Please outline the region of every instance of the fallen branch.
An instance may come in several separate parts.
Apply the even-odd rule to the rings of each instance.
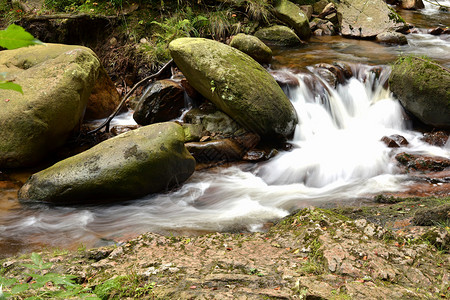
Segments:
[[[89,132],[88,133],[88,134],[92,134],[97,132],[99,131],[104,127],[106,127],[104,132],[109,132],[109,127],[110,123],[114,117],[118,114],[127,100],[138,87],[144,83],[151,80],[159,77],[164,72],[169,68],[170,68],[173,62],[173,59],[172,59],[166,63],[158,72],[143,79],[133,86],[133,87],[125,96],[121,101],[114,111],[100,126],[93,130]]]

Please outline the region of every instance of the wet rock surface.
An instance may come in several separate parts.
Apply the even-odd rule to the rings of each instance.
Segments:
[[[139,100],[133,115],[134,120],[141,125],[147,125],[160,122],[164,122],[172,120],[180,116],[182,110],[185,106],[184,94],[184,90],[181,85],[171,80],[159,80],[150,85]]]
[[[430,60],[417,57],[400,57],[393,66],[389,81],[390,88],[394,95],[401,103],[405,109],[425,124],[439,128],[443,128],[450,127],[450,91],[450,71],[444,67]]]
[[[401,33],[397,32],[385,32],[378,34],[376,37],[376,42],[381,43],[389,45],[405,45],[408,43],[405,35]]]

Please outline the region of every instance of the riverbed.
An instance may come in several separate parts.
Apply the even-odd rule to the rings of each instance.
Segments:
[[[306,46],[294,49],[276,49],[271,69],[286,72],[298,79],[301,85],[287,91],[301,121],[292,140],[293,150],[281,153],[267,162],[252,164],[241,164],[196,172],[190,179],[177,189],[119,204],[69,207],[56,207],[45,205],[22,205],[17,200],[17,191],[31,172],[1,173],[0,184],[0,258],[47,247],[69,248],[101,246],[120,242],[144,232],[155,232],[165,234],[195,234],[218,231],[263,231],[271,223],[302,207],[365,203],[380,193],[405,191],[413,184],[410,178],[397,167],[394,156],[405,149],[390,149],[380,141],[381,137],[397,134],[409,140],[408,153],[414,153],[450,157],[450,141],[442,147],[431,146],[421,140],[422,133],[414,130],[399,103],[384,86],[390,71],[389,65],[401,54],[425,55],[450,68],[450,35],[433,36],[427,33],[428,28],[450,25],[450,13],[441,12],[427,4],[427,8],[419,12],[401,11],[402,17],[419,28],[419,33],[408,34],[408,46],[386,46],[370,41],[332,37],[313,37]],[[335,88],[329,85],[315,70],[314,64],[343,61],[352,67],[353,77]],[[131,118],[127,115],[122,117],[121,122],[126,124]],[[312,88],[307,82],[315,82]],[[447,6],[450,2],[440,2]]]

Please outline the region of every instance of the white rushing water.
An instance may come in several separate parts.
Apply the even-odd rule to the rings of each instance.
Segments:
[[[299,87],[290,90],[289,94],[300,119],[292,143],[295,149],[280,154],[268,162],[256,164],[250,164],[197,172],[180,188],[171,192],[148,196],[141,199],[120,204],[90,207],[36,207],[21,211],[19,215],[10,214],[0,222],[0,235],[5,238],[24,237],[29,243],[45,236],[58,246],[74,240],[91,245],[101,238],[111,239],[129,233],[140,233],[148,231],[167,233],[177,233],[185,231],[260,230],[265,222],[283,217],[293,210],[310,205],[319,205],[329,202],[339,203],[372,196],[377,193],[404,190],[408,184],[407,176],[398,174],[393,156],[406,149],[389,149],[379,140],[385,135],[399,134],[409,141],[408,152],[425,153],[450,157],[450,144],[443,148],[428,145],[420,140],[421,134],[408,129],[401,106],[382,86],[388,75],[386,67],[377,78],[371,67],[354,65],[353,72],[357,75],[335,89],[313,74],[296,74],[301,83]]]
[[[437,14],[442,12],[438,9],[441,7],[445,7],[449,8],[450,6],[450,1],[448,0],[424,0],[423,3],[425,7],[425,8],[421,10],[421,13],[429,15],[432,14]]]

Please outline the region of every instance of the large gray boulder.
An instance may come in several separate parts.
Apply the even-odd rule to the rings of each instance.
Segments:
[[[300,7],[293,3],[287,0],[276,0],[274,7],[274,12],[276,17],[288,25],[293,28],[297,35],[302,39],[306,40],[311,36],[311,32],[307,16]]]
[[[272,56],[272,50],[266,45],[258,38],[254,36],[241,33],[234,36],[231,42],[230,46],[235,48],[245,53],[250,56],[257,61],[261,63],[270,63]]]
[[[393,66],[389,81],[390,88],[393,93],[400,101],[406,110],[410,112],[424,123],[436,127],[450,128],[450,71],[447,69],[429,60],[415,57],[402,57],[397,60]]]
[[[338,17],[342,35],[347,36],[361,38],[372,38],[383,32],[395,31],[405,28],[406,24],[401,17],[382,0],[343,0],[337,5]]]
[[[53,44],[49,44],[13,50],[0,51],[0,72],[6,72],[9,79],[22,86],[24,94],[15,91],[1,90],[0,113],[0,168],[6,168],[30,166],[38,162],[50,151],[62,145],[67,139],[79,126],[82,120],[91,91],[101,70],[101,66],[99,60],[92,50],[85,47]]]
[[[167,122],[150,125],[122,134],[103,142],[84,152],[59,162],[52,166],[31,176],[19,192],[19,199],[23,201],[46,202],[56,204],[94,203],[137,198],[151,193],[163,191],[175,184],[182,183],[195,171],[195,160],[184,147],[184,130],[181,126],[173,122]]]
[[[255,34],[255,36],[264,42],[270,45],[279,46],[283,46],[287,47],[292,46],[298,46],[303,44],[302,40],[297,36],[293,30],[286,26],[278,25],[273,26],[259,29]]]
[[[263,138],[276,138],[289,136],[293,133],[297,119],[296,113],[291,103],[274,79],[263,67],[249,56],[236,49],[216,41],[199,38],[183,38],[172,41],[169,45],[170,52],[175,62],[184,74],[192,86],[224,112],[247,129],[259,134]]]

